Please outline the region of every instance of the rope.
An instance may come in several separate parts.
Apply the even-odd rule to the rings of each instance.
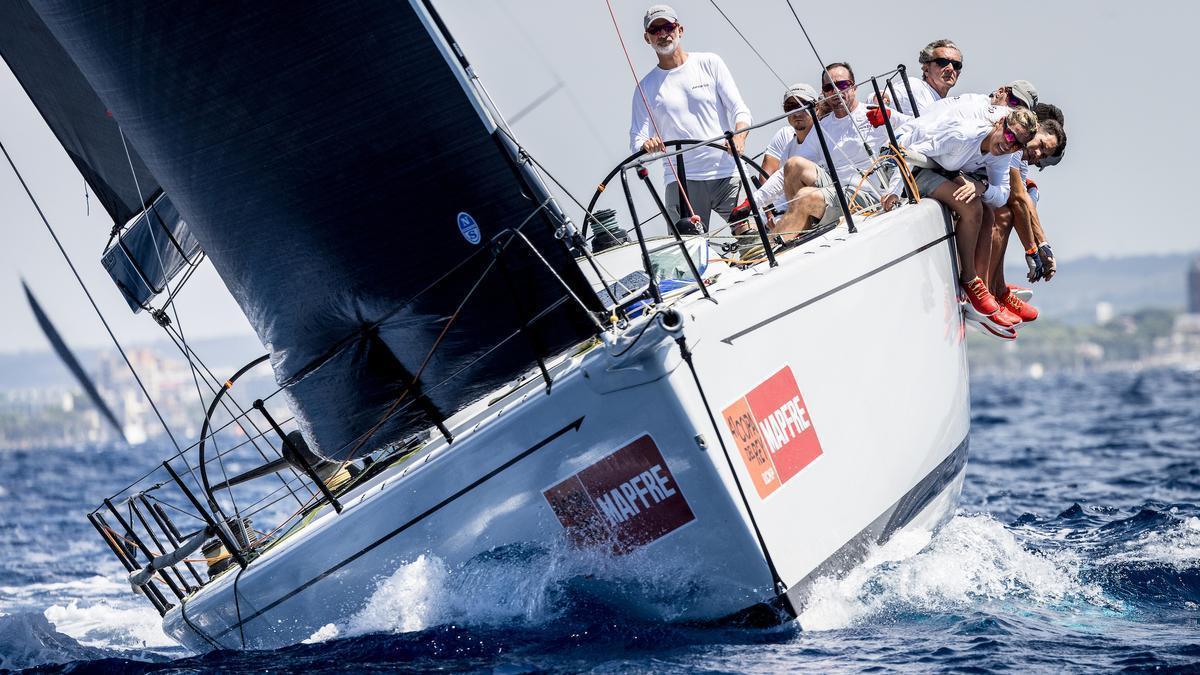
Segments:
[[[94,299],[54,230],[3,143],[0,141],[0,148],[42,221],[94,310],[127,366],[174,446],[182,453],[182,449],[155,403]]]
[[[623,51],[632,76],[635,81],[636,88],[640,96],[656,135],[661,140],[665,140],[658,126],[647,97],[641,85],[641,80],[637,77],[637,73],[625,43],[610,0],[605,0],[611,18],[620,44]],[[687,194],[686,187],[680,179],[673,162],[667,161],[666,163],[672,174],[683,198],[692,217],[697,216]]]
[[[746,37],[742,33],[734,23],[717,4],[715,0],[709,0],[713,6],[729,24],[739,36],[767,68],[772,73],[782,86],[787,87],[788,83],[774,70],[770,64]]]

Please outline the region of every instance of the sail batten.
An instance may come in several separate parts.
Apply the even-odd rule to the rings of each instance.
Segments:
[[[537,321],[537,344],[553,354],[595,332],[585,309],[563,297],[596,298],[555,229],[544,191],[526,177],[421,4],[367,1],[298,7],[278,1],[231,5],[125,0],[32,0],[36,9],[102,98],[163,187],[271,354],[274,371],[315,450],[333,459],[362,453],[436,422],[528,370],[539,356],[527,341],[505,339],[520,322],[518,307],[558,307]],[[502,246],[505,268],[517,281],[519,304],[493,270],[493,238],[518,226],[545,260],[523,246]]]

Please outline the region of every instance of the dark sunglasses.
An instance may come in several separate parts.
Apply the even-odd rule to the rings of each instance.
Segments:
[[[941,57],[929,59],[928,63],[934,63],[940,68],[944,68],[948,65],[952,65],[955,71],[961,71],[963,66],[962,61]]]
[[[672,32],[681,25],[677,23],[664,23],[656,26],[652,26],[647,29],[648,33],[656,36]]]
[[[1011,129],[1006,118],[1003,122],[1003,131],[1006,142],[1013,144],[1020,148],[1024,148],[1032,139],[1024,140],[1019,139],[1015,133]]]
[[[798,103],[793,99],[789,99],[783,106],[783,111],[789,113],[799,111],[805,111],[809,104],[808,102]]]
[[[1022,108],[1027,107],[1025,103],[1010,92],[1008,96],[1007,102],[1009,107],[1016,108]]]
[[[850,80],[840,80],[832,83],[828,82],[824,82],[822,85],[822,91],[833,92],[835,85],[838,91],[844,91],[854,86],[854,82]]]

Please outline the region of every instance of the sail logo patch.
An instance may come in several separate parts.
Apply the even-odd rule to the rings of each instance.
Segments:
[[[460,212],[457,216],[457,223],[461,234],[471,245],[478,245],[482,240],[482,234],[478,224],[470,214],[465,212]]]
[[[723,415],[748,469],[760,497],[764,499],[822,454],[822,447],[790,367],[786,366],[723,410]]]
[[[584,547],[607,547],[615,554],[623,554],[656,540],[696,518],[657,446],[648,434],[639,438],[546,490],[543,494],[573,545]]]

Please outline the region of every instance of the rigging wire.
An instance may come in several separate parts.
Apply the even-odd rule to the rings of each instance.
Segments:
[[[58,236],[48,220],[4,144],[0,141],[0,148],[42,221],[100,320],[155,414],[175,448],[182,452],[180,445],[137,372],[86,285]]]
[[[747,45],[767,68],[772,73],[782,86],[786,88],[788,84],[773,68],[767,60],[733,22],[718,5],[715,0],[709,0],[713,6],[729,24],[738,35]]]
[[[797,12],[791,0],[785,0],[791,12],[817,60],[822,73],[825,78],[827,62],[823,60],[813,42]],[[875,155],[861,130],[852,121],[850,125],[855,131],[869,156],[873,157]],[[843,92],[835,87],[833,95],[839,98],[850,116],[850,107]],[[850,161],[845,152],[838,148],[839,152],[847,162],[862,174],[857,165]],[[835,167],[830,167],[831,171],[836,171]]]

